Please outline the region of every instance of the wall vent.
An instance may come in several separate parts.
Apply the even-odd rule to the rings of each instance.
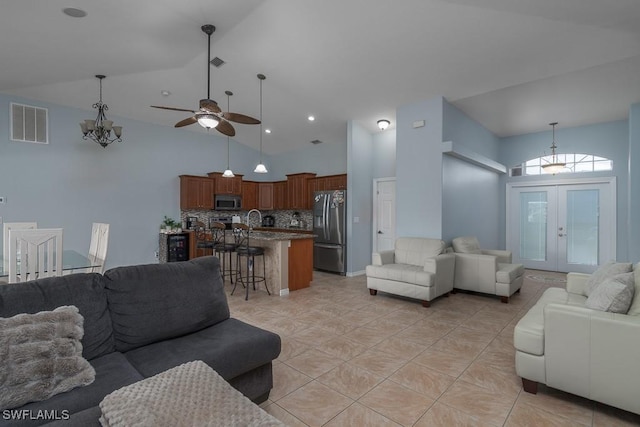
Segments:
[[[43,144],[48,144],[48,109],[15,103],[11,103],[11,140],[15,141],[36,143]]]
[[[309,142],[313,144],[315,145],[320,144],[323,142],[323,141],[316,139]]]

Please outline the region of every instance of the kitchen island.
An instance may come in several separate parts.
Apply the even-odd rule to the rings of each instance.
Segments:
[[[266,231],[251,231],[248,245],[266,248],[264,257],[267,285],[272,294],[283,296],[295,290],[309,287],[313,277],[313,234]],[[256,274],[261,274],[262,268],[258,257],[254,267]]]

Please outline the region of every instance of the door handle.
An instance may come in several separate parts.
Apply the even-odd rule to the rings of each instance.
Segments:
[[[377,233],[379,234],[383,234],[383,232],[379,230]]]
[[[563,237],[567,235],[566,234],[560,233],[558,235],[559,237]]]

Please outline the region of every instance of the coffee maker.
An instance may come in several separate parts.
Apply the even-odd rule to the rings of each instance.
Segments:
[[[274,227],[275,225],[275,217],[272,215],[264,215],[262,219],[262,226],[265,227]]]

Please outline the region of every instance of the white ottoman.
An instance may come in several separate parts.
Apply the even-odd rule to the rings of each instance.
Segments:
[[[116,427],[127,427],[138,426],[142,427],[213,426],[285,426],[281,422],[264,411],[231,386],[218,374],[202,361],[193,361],[173,368],[154,376],[116,390],[105,397],[99,405],[102,411],[100,421],[103,426]]]

